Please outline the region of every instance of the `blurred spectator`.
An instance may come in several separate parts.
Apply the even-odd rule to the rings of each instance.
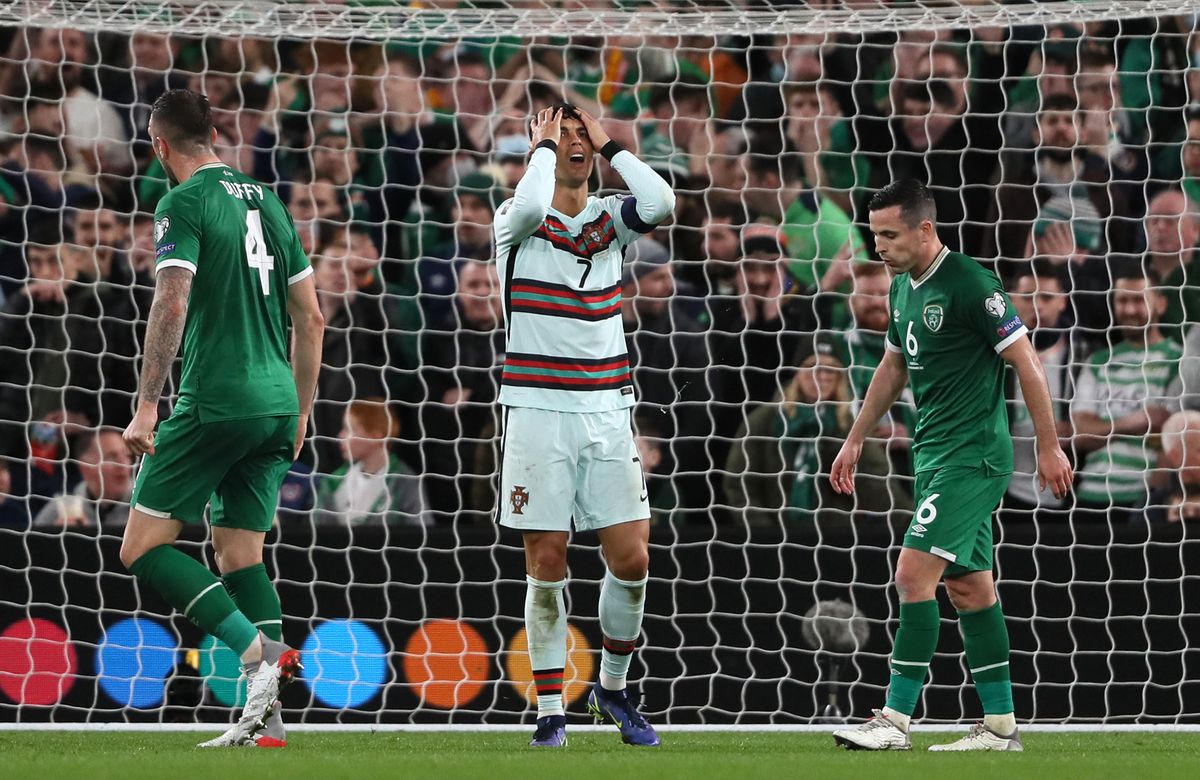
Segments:
[[[852,210],[852,198],[855,190],[866,186],[870,177],[869,162],[856,153],[853,125],[843,117],[832,83],[828,81],[810,81],[784,86],[786,104],[785,135],[799,155],[802,166],[802,187],[809,192],[819,192],[834,202],[842,215]]]
[[[652,239],[643,236],[628,246],[622,281],[622,317],[638,400],[648,409],[663,413],[662,426],[671,446],[671,461],[676,465],[676,486],[683,502],[687,507],[708,508],[713,501],[707,485],[707,476],[712,463],[701,444],[713,434],[708,403],[712,398],[704,374],[710,360],[705,346],[703,327],[674,296],[676,288],[669,250]]]
[[[327,180],[315,180],[310,183],[293,182],[290,186],[287,203],[301,241],[301,246],[308,255],[315,250],[323,223],[341,223],[346,221],[349,215],[347,203],[343,200],[334,184]]]
[[[50,464],[62,459],[65,440],[61,429],[65,423],[86,427],[96,424],[96,395],[103,382],[99,366],[105,347],[101,328],[96,324],[101,314],[92,286],[79,282],[81,252],[64,241],[56,223],[40,222],[24,248],[29,271],[27,284],[9,298],[0,317],[0,364],[5,366],[5,381],[0,386],[0,455],[28,455],[41,459],[48,474],[55,473]],[[34,423],[32,449],[26,453],[26,425]]]
[[[137,359],[145,322],[148,318],[153,296],[153,279],[149,274],[134,271],[125,250],[128,245],[127,231],[117,213],[108,208],[98,207],[77,210],[73,224],[74,242],[80,249],[79,282],[93,285],[95,300],[100,314],[98,323],[104,346],[101,354],[96,356],[103,381],[94,408],[87,413],[98,424],[124,428],[131,418],[138,381]]]
[[[740,239],[741,258],[734,272],[734,295],[708,297],[708,353],[712,366],[709,371],[710,386],[718,403],[712,410],[718,439],[714,444],[717,462],[724,462],[725,451],[720,445],[746,424],[746,418],[758,405],[776,399],[781,389],[781,374],[793,370],[788,365],[799,349],[803,332],[811,330],[812,313],[810,299],[788,294],[792,284],[784,271],[782,238],[778,228],[757,222],[742,229]]]
[[[322,365],[312,417],[315,433],[316,471],[327,474],[340,460],[340,448],[335,438],[342,423],[345,403],[355,398],[384,395],[384,367],[387,361],[385,338],[387,327],[380,299],[384,287],[377,281],[362,289],[351,267],[355,263],[349,230],[343,225],[328,224],[322,228],[320,251],[312,260],[315,267],[314,277],[319,301],[326,323],[322,354]]]
[[[432,248],[418,263],[418,276],[420,287],[420,301],[428,323],[444,320],[453,305],[455,289],[455,266],[460,258],[490,259],[492,255],[492,220],[503,196],[491,177],[475,171],[465,176],[460,183],[451,202],[450,217],[453,233],[450,239]]]
[[[103,170],[112,173],[133,171],[128,132],[119,114],[111,104],[99,97],[94,65],[95,41],[81,29],[28,29],[29,56],[26,62],[26,72],[31,85],[44,81],[61,83],[64,94],[62,107],[66,133],[65,140],[72,152],[79,154],[89,172],[95,174]]]
[[[891,313],[889,306],[891,275],[882,263],[872,262],[853,266],[853,289],[849,302],[853,324],[835,337],[839,347],[839,357],[846,368],[854,411],[861,408],[871,381],[886,351],[885,340]],[[884,464],[875,470],[886,475],[889,462],[892,479],[891,491],[898,509],[912,506],[912,471],[909,452],[917,421],[915,405],[910,388],[905,386],[897,403],[882,417],[872,436],[864,445],[864,459]]]
[[[1004,144],[1007,149],[1016,150],[1030,149],[1038,145],[1036,138],[1036,118],[1051,99],[1064,96],[1077,100],[1074,84],[1074,77],[1078,67],[1078,32],[1074,30],[1076,38],[1049,38],[1032,51],[1023,77],[1013,79],[1013,85],[1007,96],[1006,107],[1002,121]]]
[[[1052,257],[1061,264],[1078,255],[1102,255],[1109,251],[1132,252],[1136,243],[1133,221],[1141,209],[1134,205],[1138,192],[1116,180],[1107,160],[1081,144],[1082,115],[1073,96],[1057,95],[1045,99],[1034,134],[1036,149],[1006,154],[985,240],[984,256],[1013,261],[1039,254]]]
[[[802,361],[774,403],[761,406],[749,416],[729,454],[724,471],[724,486],[728,501],[751,524],[773,524],[779,522],[781,509],[785,519],[815,519],[818,510],[848,511],[855,508],[853,497],[838,497],[824,477],[852,421],[849,390],[844,367],[831,340],[820,340]],[[886,477],[888,464],[867,458],[859,462],[858,510],[884,513],[892,509],[886,486],[866,485],[866,475]]]
[[[1117,278],[1112,296],[1116,323],[1124,340],[1108,349],[1099,349],[1081,369],[1071,407],[1076,457],[1086,455],[1086,460],[1078,470],[1076,519],[1109,517],[1114,522],[1126,520],[1146,503],[1147,475],[1153,463],[1150,435],[1158,433],[1171,413],[1179,408],[1181,388],[1178,372],[1182,351],[1178,344],[1162,336],[1158,323],[1167,305],[1152,270],[1127,269]]]
[[[640,125],[640,156],[669,183],[679,189],[691,189],[692,158],[709,153],[707,147],[697,153],[692,146],[692,142],[701,143],[707,138],[707,125],[711,116],[708,88],[703,78],[683,74],[678,80],[654,86],[649,93],[649,112]]]
[[[1147,244],[1147,262],[1157,278],[1161,279],[1166,305],[1160,324],[1163,334],[1182,344],[1186,327],[1200,322],[1200,262],[1197,258],[1197,242],[1200,238],[1200,221],[1196,211],[1197,205],[1189,200],[1180,189],[1167,189],[1154,196],[1148,204],[1145,225]]]
[[[679,497],[671,477],[672,467],[667,439],[663,427],[657,418],[662,416],[645,409],[635,410],[633,423],[635,434],[634,438],[650,504],[652,525],[670,522],[679,503]]]
[[[1193,521],[1200,519],[1200,412],[1192,410],[1174,413],[1162,426],[1162,451],[1159,456],[1155,476],[1156,485],[1151,493],[1147,509],[1147,519],[1151,522],[1170,522]]]
[[[77,453],[78,465],[82,481],[68,493],[56,497],[44,506],[33,520],[34,527],[42,529],[57,528],[75,531],[96,531],[100,529],[119,532],[128,520],[129,501],[132,490],[133,461],[123,440],[121,428],[104,428],[83,432],[75,438],[72,447]]]
[[[1071,368],[1074,361],[1068,315],[1068,297],[1061,271],[1043,259],[1037,259],[1017,273],[1010,287],[1014,308],[1030,331],[1030,337],[1045,372],[1058,433],[1062,439],[1069,440],[1072,432],[1067,403],[1071,393]],[[1019,384],[1012,375],[1006,375],[1006,382],[1010,428],[1014,450],[1014,470],[1004,501],[1003,510],[1009,519],[1031,521],[1038,509],[1059,509],[1066,501],[1056,498],[1050,490],[1039,490],[1035,430]],[[1069,441],[1064,441],[1064,447],[1069,449]]]
[[[352,401],[347,409],[340,434],[340,441],[347,462],[320,480],[314,522],[320,525],[339,525],[353,527],[368,525],[422,525],[429,522],[424,494],[419,477],[389,449],[389,440],[398,435],[397,424],[386,403],[377,399]]]
[[[1183,173],[1181,187],[1191,203],[1200,203],[1200,105],[1194,105],[1188,108],[1186,116],[1186,134],[1181,151],[1181,163]]]
[[[952,249],[977,256],[992,197],[990,184],[996,165],[996,153],[1003,144],[997,115],[991,111],[1004,103],[998,80],[976,80],[969,101],[967,71],[964,49],[950,44],[938,44],[914,63],[913,80],[892,82],[903,89],[891,115],[873,115],[867,110],[855,117],[855,135],[872,172],[872,188],[902,178],[915,178],[929,185],[935,199],[943,241]]]
[[[478,448],[492,445],[488,434],[497,431],[495,405],[504,350],[503,315],[500,284],[494,263],[470,260],[459,265],[454,309],[424,330],[421,337],[422,373],[429,399],[422,406],[422,447],[425,454],[423,473],[435,477],[427,482],[431,508],[441,517],[452,518],[463,509],[486,511],[490,505],[479,505],[472,499],[481,493],[477,481],[490,481],[491,473],[475,473]]]

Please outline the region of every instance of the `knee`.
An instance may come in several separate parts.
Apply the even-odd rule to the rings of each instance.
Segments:
[[[540,545],[529,557],[529,575],[535,579],[547,582],[557,582],[566,579],[566,551],[550,545]]]
[[[932,583],[927,582],[915,568],[906,566],[902,562],[897,568],[895,578],[895,584],[901,603],[910,603],[930,600],[936,597],[936,581]]]
[[[262,563],[262,550],[227,548],[214,550],[214,557],[219,572],[223,575]]]
[[[608,566],[613,575],[619,579],[629,581],[640,581],[648,575],[649,557],[647,546],[641,546],[623,554],[620,558],[608,561]]]
[[[946,584],[947,594],[952,605],[958,612],[969,612],[989,608],[996,600],[994,589],[989,585],[983,588],[980,584],[965,580],[947,579]]]
[[[134,563],[145,554],[148,550],[127,538],[122,543],[119,553],[119,558],[126,570],[130,570]]]

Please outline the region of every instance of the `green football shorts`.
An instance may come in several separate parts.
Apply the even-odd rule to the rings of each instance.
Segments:
[[[1007,490],[1011,474],[995,472],[985,466],[975,467],[950,467],[917,473],[915,480],[915,499],[917,508],[903,540],[903,547],[929,552],[950,562],[944,576],[951,578],[976,571],[990,571],[993,567],[992,515]]]
[[[263,532],[270,530],[274,519],[280,487],[293,461],[293,449],[298,420],[297,416],[275,416],[200,423],[196,409],[177,410],[159,426],[155,441],[155,455],[144,455],[131,499],[133,508],[153,516],[193,523],[203,521],[206,506],[212,501],[211,525]]]

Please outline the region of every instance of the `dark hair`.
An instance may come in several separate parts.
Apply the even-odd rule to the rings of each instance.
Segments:
[[[902,219],[910,228],[927,219],[936,224],[937,216],[936,203],[927,186],[914,178],[897,180],[877,191],[868,201],[868,211],[873,212],[899,205]]]
[[[1027,263],[1021,265],[1012,277],[1014,283],[1024,277],[1033,277],[1037,279],[1051,279],[1057,282],[1062,290],[1066,291],[1070,289],[1068,276],[1061,267],[1045,256],[1036,256]]]
[[[568,118],[583,122],[578,112],[578,108],[572,104],[560,101],[548,107],[552,111],[562,110],[562,115],[559,119],[566,119]],[[527,135],[532,141],[533,135],[533,117],[528,121],[527,130]]]
[[[1121,253],[1112,253],[1107,258],[1114,290],[1117,282],[1123,280],[1144,280],[1149,288],[1158,287],[1161,283],[1160,274],[1146,261],[1136,255]]]
[[[24,151],[26,156],[31,157],[37,155],[46,155],[50,160],[52,170],[65,171],[67,166],[67,159],[62,140],[35,134],[30,134],[23,137]]]
[[[1043,114],[1049,112],[1075,112],[1078,108],[1078,100],[1076,96],[1069,94],[1058,93],[1049,95],[1043,97],[1038,115],[1039,117]]]
[[[210,148],[213,126],[211,109],[207,97],[187,89],[171,89],[161,95],[154,103],[151,114],[157,129],[172,146]]]

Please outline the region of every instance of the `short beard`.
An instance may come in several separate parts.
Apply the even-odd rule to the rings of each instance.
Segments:
[[[1039,152],[1053,162],[1061,164],[1069,162],[1075,157],[1075,149],[1055,147],[1043,147]]]

